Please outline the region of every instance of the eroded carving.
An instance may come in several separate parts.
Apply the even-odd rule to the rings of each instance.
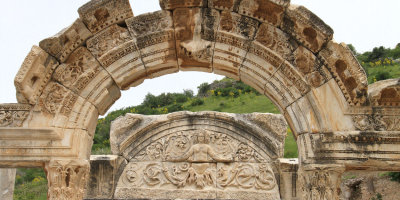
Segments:
[[[73,24],[54,36],[43,40],[39,44],[39,46],[51,55],[58,59],[60,62],[64,62],[75,49],[83,44],[88,38],[92,36],[92,34],[86,27],[80,19],[77,19]]]
[[[84,160],[53,160],[48,163],[45,166],[48,182],[49,191],[48,192],[48,199],[55,200],[83,199],[85,193],[87,181],[89,173],[90,166],[88,161]]]
[[[176,8],[195,7],[203,7],[207,5],[207,0],[160,0],[159,3],[160,3],[160,7],[164,10],[171,10]]]
[[[291,0],[270,0],[266,1],[262,0],[241,0],[238,6],[238,13],[252,17],[260,20],[260,21],[269,23],[275,26],[279,26],[281,23],[285,9],[289,5],[290,1]]]
[[[21,127],[23,123],[30,113],[31,105],[27,104],[0,104],[0,127]]]
[[[95,33],[109,26],[110,25],[122,22],[126,19],[132,17],[133,13],[128,0],[92,0],[84,5],[78,9],[79,16],[86,25],[91,32]]]
[[[34,105],[42,92],[44,88],[49,81],[54,70],[58,65],[57,60],[49,55],[43,50],[39,47],[33,46],[31,50],[25,59],[15,78],[14,82],[17,92],[17,99],[19,103],[28,103]]]

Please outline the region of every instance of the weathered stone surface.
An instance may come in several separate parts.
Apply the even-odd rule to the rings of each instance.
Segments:
[[[302,6],[294,5],[290,5],[287,10],[282,25],[282,29],[296,39],[300,43],[304,45],[314,53],[319,52],[324,44],[331,40],[333,36],[333,30],[321,20],[321,19],[306,8]]]
[[[319,57],[328,68],[337,82],[350,105],[362,105],[366,104],[368,85],[366,73],[359,63],[350,50],[344,43],[340,44],[330,41],[326,46],[319,54]]]
[[[87,130],[93,135],[97,122],[98,112],[95,106],[83,98],[79,96],[72,91],[56,82],[50,82],[45,88],[43,93],[38,100],[38,104],[34,106],[32,115],[27,122],[30,127],[49,127],[72,128],[81,128]]]
[[[192,8],[191,9],[185,8],[179,8],[174,10],[173,14],[174,18],[174,23],[176,43],[179,67],[183,71],[196,70],[194,71],[212,72],[212,59],[214,51],[216,33],[215,31],[218,27],[220,15],[218,11],[210,9]]]
[[[237,12],[240,14],[254,18],[259,20],[263,22],[269,23],[277,27],[282,23],[283,16],[287,6],[289,6],[290,0],[236,0],[238,5],[237,6]],[[233,11],[236,11],[235,7]]]
[[[94,105],[95,105],[99,112],[99,114],[105,114],[108,109],[121,95],[120,90],[109,75],[100,65],[90,52],[85,47],[81,47],[74,51],[66,62],[60,65],[54,72],[53,77],[56,81],[74,92],[80,96],[86,99]]]
[[[240,115],[234,114],[211,112],[192,113],[188,112],[178,112],[166,115],[154,116],[147,116],[131,114],[119,118],[112,123],[111,134],[111,144],[113,153],[121,155],[127,159],[128,163],[118,181],[114,198],[202,198],[245,199],[246,196],[253,199],[280,199],[279,191],[276,179],[277,173],[277,158],[283,155],[283,141],[286,134],[286,124],[282,116],[278,115],[257,113]]]
[[[83,199],[85,193],[86,187],[86,183],[88,178],[90,167],[88,161],[84,160],[52,160],[45,165],[45,170],[47,174],[48,184],[49,190],[48,195],[48,199],[52,200],[67,199]]]
[[[298,196],[300,192],[300,184],[298,178],[298,159],[279,159],[280,165],[279,170],[280,168],[280,189],[281,199],[288,200],[296,200],[300,198]]]
[[[222,11],[221,16],[220,24],[218,30],[215,47],[214,53],[213,62],[214,73],[228,76],[232,78],[239,79],[239,69],[242,64],[247,53],[250,47],[250,42],[254,37],[259,26],[259,22],[251,18],[240,15],[232,12],[226,11]]]
[[[110,74],[120,88],[124,90],[142,83],[146,77],[146,72],[136,45],[133,40],[128,30],[128,29],[116,25],[112,25],[97,34],[87,42],[88,48]]]
[[[369,103],[373,106],[385,106],[396,107],[400,106],[400,79],[389,79],[391,80],[387,80],[379,81],[375,83],[370,85],[368,89],[368,97]]]
[[[177,60],[175,36],[171,11],[159,11],[156,12],[145,14],[126,20],[129,30],[133,36],[142,57],[142,60],[146,69],[147,75],[150,78],[160,77],[161,75],[174,73],[179,71]]]
[[[113,24],[124,22],[124,20],[134,16],[129,3],[129,0],[92,0],[78,9],[79,16],[86,25],[91,32],[94,33],[98,32],[107,27]]]
[[[207,4],[207,0],[159,0],[160,7],[164,10],[172,10],[178,8],[198,7],[205,7]]]
[[[5,200],[12,200],[13,198],[14,188],[15,182],[16,170],[15,168],[11,168],[7,169],[8,168],[3,168],[1,169],[0,170],[0,199]]]
[[[308,199],[312,199],[331,200],[339,200],[340,192],[340,186],[341,176],[344,171],[344,166],[340,165],[331,165],[333,166],[325,165],[311,165],[300,168],[301,173],[300,177],[302,195],[301,196],[304,200]]]
[[[0,127],[21,127],[28,116],[31,109],[31,105],[27,104],[0,104]]]
[[[308,83],[311,86],[315,88],[320,86],[326,83],[326,82],[332,78],[331,74],[328,70],[316,56],[310,51],[304,47],[303,46],[299,46],[293,53],[294,59],[292,63],[295,68],[299,71]]]
[[[28,103],[34,105],[42,92],[44,88],[49,81],[54,70],[58,65],[57,60],[51,56],[39,47],[33,46],[30,52],[25,59],[14,80],[14,84],[16,88],[17,92],[17,99],[19,103]]]
[[[60,32],[54,36],[43,40],[39,44],[40,47],[61,62],[64,62],[75,49],[83,45],[86,40],[92,36],[92,34],[86,27],[80,19],[77,19],[72,25],[64,29]]]
[[[120,168],[125,167],[126,163],[125,159],[116,155],[90,155],[90,174],[88,183],[88,189],[84,199],[112,199],[114,195],[114,190],[116,186],[116,181],[118,180],[120,172]]]

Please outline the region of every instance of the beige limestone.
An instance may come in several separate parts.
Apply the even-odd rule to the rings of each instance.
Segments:
[[[178,112],[166,115],[152,116],[147,116],[131,114],[119,118],[112,123],[111,134],[111,141],[113,153],[124,157],[128,162],[119,178],[116,188],[114,198],[201,198],[244,199],[248,197],[254,199],[280,199],[276,177],[279,172],[278,167],[278,158],[283,156],[283,140],[286,133],[286,124],[282,116],[278,115],[257,113],[249,114],[234,114],[211,112],[201,112],[197,113],[185,112]]]
[[[113,24],[124,22],[124,20],[133,16],[133,12],[132,11],[128,0],[92,0],[87,3],[78,9],[79,15],[83,22],[88,28],[92,33],[96,33],[109,26]]]
[[[61,62],[64,62],[75,49],[83,45],[88,38],[92,37],[92,34],[86,27],[80,19],[77,19],[72,25],[64,29],[60,32],[54,36],[43,40],[38,45],[44,50],[57,59]]]
[[[127,25],[129,30],[133,36],[139,50],[148,77],[153,78],[172,73],[178,72],[179,69],[177,61],[176,49],[175,34],[173,24],[172,13],[169,11],[156,11],[158,12],[148,13],[126,20]]]
[[[34,45],[31,50],[25,59],[14,80],[14,84],[16,88],[17,94],[17,99],[19,103],[28,103],[33,105],[37,103],[38,98],[46,85],[49,81],[53,72],[58,65],[57,60],[51,56],[39,47]]]
[[[5,200],[11,200],[13,199],[14,187],[15,183],[16,169],[14,168],[9,168],[11,169],[3,168],[5,169],[0,169],[0,199]]]
[[[18,104],[0,104],[0,167],[34,167],[47,166],[55,160],[88,161],[94,132],[99,114],[104,114],[120,95],[120,91],[140,84],[146,79],[186,70],[212,72],[240,80],[269,97],[283,114],[297,139],[299,150],[299,176],[307,177],[302,181],[314,183],[321,176],[333,177],[324,183],[334,183],[336,175],[330,176],[331,170],[324,170],[334,165],[343,164],[346,170],[399,170],[398,154],[395,150],[400,129],[399,106],[400,96],[398,79],[378,82],[368,87],[366,74],[350,50],[343,44],[332,42],[333,31],[320,19],[304,7],[292,5],[286,0],[258,0],[166,0],[159,1],[163,10],[134,17],[128,0],[92,0],[79,9],[80,18],[58,34],[40,42],[40,47],[34,46],[24,61],[15,79]],[[251,141],[276,153],[273,158],[279,158],[281,137],[271,137]],[[298,190],[298,199],[337,198],[336,191],[326,196],[312,196],[313,188],[321,186],[313,183],[309,188]],[[199,197],[243,198],[238,192],[231,191],[230,196],[223,192],[209,193],[198,193]],[[130,145],[135,138],[131,138],[118,147],[113,147],[113,151],[126,150],[124,156],[131,158],[126,152],[134,151]],[[139,119],[133,119],[133,124],[128,123],[120,127],[134,127],[144,123]],[[72,187],[76,195],[68,199],[78,199],[82,197],[80,188]],[[233,118],[216,115],[220,123],[229,121]],[[52,198],[57,198],[54,192],[61,189],[61,185],[53,185]],[[158,195],[171,194],[169,190],[161,191]],[[146,194],[133,190],[132,194]],[[52,169],[50,177],[57,173]],[[148,145],[139,143],[139,148]],[[331,191],[336,188],[324,188]],[[180,115],[169,115],[173,118]],[[183,120],[180,125],[186,126]]]

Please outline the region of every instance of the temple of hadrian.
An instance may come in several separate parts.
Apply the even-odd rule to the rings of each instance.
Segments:
[[[333,30],[305,7],[290,4],[290,0],[160,0],[161,11],[134,16],[128,0],[92,0],[78,9],[79,18],[56,35],[40,41],[38,46],[33,46],[16,75],[14,83],[18,102],[0,104],[0,168],[43,167],[47,173],[48,185],[48,199],[82,199],[96,188],[113,198],[164,198],[245,199],[251,195],[256,199],[339,199],[339,185],[341,173],[350,170],[379,171],[400,171],[400,79],[382,80],[368,86],[366,74],[347,46],[333,41]],[[179,71],[198,71],[218,74],[240,80],[256,89],[274,102],[283,116],[263,114],[236,115],[223,113],[177,113],[159,117],[127,115],[113,123],[121,123],[111,134],[114,157],[109,158],[109,169],[115,171],[109,177],[110,185],[92,186],[86,190],[92,172],[100,172],[105,162],[96,165],[96,159],[90,164],[91,147],[98,116],[105,114],[112,104],[120,98],[122,91],[136,86],[147,80]],[[298,163],[281,159],[284,136],[278,127],[270,128],[273,123],[288,124],[296,137],[299,152]],[[160,148],[166,150],[157,155]]]

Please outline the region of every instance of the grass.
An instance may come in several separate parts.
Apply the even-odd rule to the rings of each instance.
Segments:
[[[373,83],[375,78],[377,78],[379,73],[386,72],[388,72],[389,77],[387,78],[399,78],[400,76],[400,65],[394,65],[390,66],[381,66],[369,67],[367,68],[368,74],[368,80],[369,84]]]

